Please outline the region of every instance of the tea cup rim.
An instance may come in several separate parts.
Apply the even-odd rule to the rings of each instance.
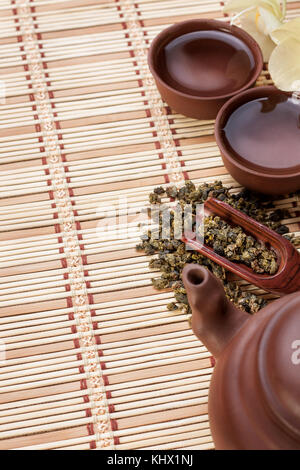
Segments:
[[[225,103],[218,112],[215,123],[214,133],[217,144],[220,151],[226,158],[229,162],[240,170],[249,173],[249,175],[260,176],[276,180],[276,179],[280,180],[283,177],[292,177],[300,175],[300,164],[291,168],[283,169],[269,168],[245,161],[239,161],[225,144],[222,130],[225,123],[235,110],[241,105],[259,97],[265,97],[275,93],[281,93],[291,97],[293,93],[280,90],[276,87],[272,85],[267,85],[248,89],[234,96]]]
[[[150,70],[156,81],[157,81],[167,89],[173,93],[185,98],[201,101],[210,101],[231,98],[248,89],[254,84],[261,73],[264,64],[262,52],[259,45],[252,36],[243,29],[235,25],[229,24],[223,21],[211,19],[193,19],[175,23],[162,30],[152,41],[148,54],[148,65]],[[248,46],[252,54],[255,64],[254,70],[252,71],[251,76],[243,86],[236,90],[224,94],[207,96],[197,95],[190,93],[186,93],[177,89],[162,79],[155,67],[155,59],[163,41],[167,44],[170,40],[181,36],[183,33],[178,34],[183,27],[199,25],[199,29],[193,29],[193,31],[199,31],[203,30],[205,26],[212,30],[224,30],[239,38],[242,41]],[[184,34],[188,34],[187,30]]]

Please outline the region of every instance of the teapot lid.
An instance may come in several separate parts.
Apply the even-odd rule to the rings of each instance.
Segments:
[[[300,297],[298,296],[281,307],[269,322],[261,338],[258,356],[258,370],[260,381],[267,406],[273,417],[279,426],[294,436],[298,440],[300,436],[300,327]]]

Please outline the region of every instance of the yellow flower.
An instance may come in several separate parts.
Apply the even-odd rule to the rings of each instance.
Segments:
[[[232,18],[232,23],[239,17],[241,25],[259,44],[262,50],[265,61],[269,61],[269,70],[275,85],[279,88],[285,91],[300,91],[300,18],[284,23],[286,8],[286,0],[282,1],[278,0],[255,0],[231,0],[224,6],[224,11],[228,13],[237,13]]]

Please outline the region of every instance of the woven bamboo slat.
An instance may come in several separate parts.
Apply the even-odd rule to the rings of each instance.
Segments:
[[[0,78],[7,92],[0,105],[0,345],[5,347],[5,357],[0,356],[0,449],[120,449],[213,449],[207,414],[208,390],[214,361],[191,331],[185,315],[167,310],[167,304],[173,300],[172,292],[155,290],[150,283],[155,271],[149,269],[147,256],[135,250],[140,231],[135,215],[147,205],[148,195],[157,184],[183,184],[187,178],[199,183],[218,179],[235,190],[240,188],[224,168],[213,134],[214,121],[199,121],[178,115],[162,101],[147,67],[147,50],[153,37],[172,22],[193,18],[215,18],[226,21],[220,1],[207,0],[167,0],[0,0]],[[276,206],[289,209],[292,217],[286,221],[292,232],[299,234],[298,198],[276,200]],[[299,16],[300,2],[288,1],[288,18]],[[256,85],[271,83],[268,71],[264,70]],[[242,287],[272,298],[244,281],[239,281]],[[105,233],[100,228],[105,216],[111,225]],[[128,224],[121,220],[129,212]],[[116,208],[120,220],[114,220]]]

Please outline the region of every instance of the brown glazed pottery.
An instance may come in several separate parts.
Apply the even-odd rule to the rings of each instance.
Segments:
[[[260,274],[256,273],[248,266],[244,264],[232,261],[216,252],[213,248],[197,240],[193,231],[191,232],[185,231],[182,240],[190,248],[200,253],[234,274],[244,279],[249,283],[255,285],[261,289],[281,296],[287,294],[293,293],[300,290],[300,254],[296,248],[289,240],[250,217],[221,200],[210,197],[204,202],[204,216],[217,216],[232,227],[238,226],[242,228],[246,234],[254,237],[261,245],[273,250],[276,255],[278,266],[277,271],[273,274]],[[204,221],[198,216],[195,221],[200,224]]]
[[[225,166],[234,179],[244,186],[258,192],[274,195],[291,193],[300,189],[300,102],[291,93],[283,92],[272,86],[254,88],[243,92],[226,102],[218,114],[215,125],[215,135]]]
[[[220,281],[206,269],[195,264],[190,264],[184,268],[183,279],[192,311],[192,329],[216,359],[216,363],[211,382],[208,407],[211,429],[216,448],[226,450],[230,449],[239,450],[257,449],[274,450],[300,450],[300,292],[290,294],[275,301],[253,316],[239,310],[226,298]]]
[[[177,112],[190,117],[200,119],[214,119],[222,105],[231,97],[254,85],[263,68],[263,60],[261,51],[258,45],[250,35],[240,28],[221,21],[206,19],[196,19],[178,23],[162,31],[153,41],[150,48],[148,59],[150,70],[154,77],[162,98]]]

